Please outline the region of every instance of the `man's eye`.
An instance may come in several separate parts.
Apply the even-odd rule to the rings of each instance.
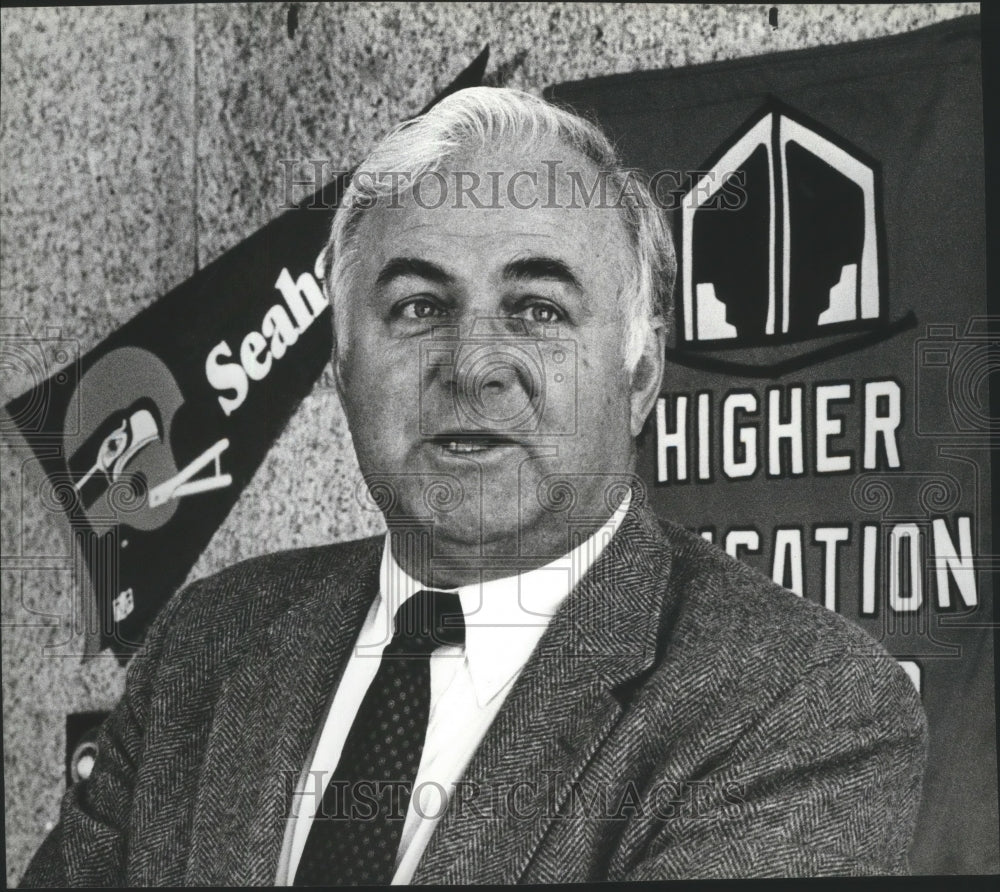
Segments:
[[[554,323],[562,321],[564,317],[561,311],[556,307],[548,303],[533,303],[527,309],[528,314],[530,321],[545,324]]]
[[[423,319],[432,318],[438,315],[442,312],[441,308],[433,301],[423,298],[415,298],[407,301],[397,306],[395,315],[400,318],[411,319]]]
[[[528,294],[519,299],[512,310],[513,314],[519,316],[530,323],[541,324],[551,324],[567,321],[567,315],[560,306],[541,296]]]

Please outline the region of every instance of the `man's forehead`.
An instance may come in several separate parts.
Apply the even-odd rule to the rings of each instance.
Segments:
[[[456,202],[469,203],[472,195],[488,206],[510,206],[520,211],[554,205],[581,208],[598,206],[597,193],[590,201],[591,194],[603,175],[590,160],[570,147],[553,142],[531,147],[492,147],[462,154],[441,163],[436,171],[415,179],[444,181]],[[424,197],[432,190],[426,188],[419,192],[412,189],[407,196],[410,201]]]
[[[548,257],[572,269],[580,280],[592,281],[595,276],[602,278],[623,268],[623,255],[627,248],[622,227],[616,217],[581,209],[557,208],[519,209],[510,205],[497,208],[447,208],[423,209],[411,202],[396,209],[377,207],[368,212],[367,230],[361,237],[370,245],[365,266],[376,275],[392,257],[407,256],[429,260],[449,269],[465,269],[468,273],[497,274],[514,262],[527,257]]]
[[[551,170],[573,170],[581,173],[597,171],[594,163],[576,149],[555,140],[546,140],[540,142],[521,145],[508,145],[498,144],[460,153],[441,163],[441,168],[462,169],[486,169],[503,171],[509,173],[522,170],[537,170],[541,172]]]
[[[460,241],[488,238],[492,244],[503,239],[525,242],[569,239],[584,242],[588,251],[604,254],[607,248],[617,253],[628,248],[620,210],[609,199],[615,196],[600,186],[601,172],[587,158],[567,146],[553,145],[524,150],[498,147],[458,156],[431,170],[409,175],[393,174],[399,192],[381,199],[364,215],[378,246],[387,238],[405,237],[418,241],[446,235]]]

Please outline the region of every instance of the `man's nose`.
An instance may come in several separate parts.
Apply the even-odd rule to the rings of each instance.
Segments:
[[[530,428],[539,407],[541,391],[541,373],[538,354],[530,342],[505,335],[484,335],[481,327],[476,335],[465,338],[455,347],[454,364],[444,382],[450,391],[461,428],[466,430],[515,431]]]
[[[439,333],[443,360],[438,363],[441,383],[454,392],[463,392],[469,395],[499,395],[516,388],[535,390],[532,366],[537,365],[530,356],[536,352],[521,320],[508,318],[476,317],[471,319],[463,319],[460,324],[441,329]]]
[[[474,344],[458,351],[453,387],[458,392],[477,400],[499,399],[517,392],[532,393],[536,390],[533,372],[522,350],[511,349],[501,344]]]

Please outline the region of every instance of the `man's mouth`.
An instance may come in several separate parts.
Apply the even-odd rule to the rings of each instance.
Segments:
[[[444,453],[450,455],[473,455],[486,452],[500,447],[517,445],[515,441],[503,435],[492,432],[448,432],[430,437],[429,441],[439,448]]]

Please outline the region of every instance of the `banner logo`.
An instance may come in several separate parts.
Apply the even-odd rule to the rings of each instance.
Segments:
[[[754,375],[774,374],[865,346],[914,323],[911,318],[888,326],[878,166],[850,144],[773,99],[722,147],[680,205],[681,264],[676,348],[670,358],[693,366]],[[784,350],[778,358],[773,348],[831,336],[867,334],[866,338],[843,341],[831,351]],[[715,196],[732,174],[740,175],[746,198],[738,208],[720,208]],[[693,352],[769,347],[740,362],[690,357]]]
[[[220,439],[182,468],[177,467],[171,445],[171,428],[176,412],[184,403],[182,392],[168,366],[148,350],[134,346],[117,348],[100,358],[81,378],[67,409],[67,417],[81,417],[81,426],[63,439],[80,506],[94,530],[121,523],[134,529],[149,530],[160,528],[174,516],[180,497],[230,486],[233,477],[220,471],[220,456],[230,444],[227,438]]]

